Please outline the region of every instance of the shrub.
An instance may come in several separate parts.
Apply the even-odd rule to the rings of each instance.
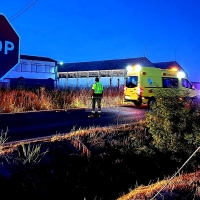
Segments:
[[[189,97],[189,93],[187,92],[181,97],[178,95],[179,91],[174,89],[170,89],[165,90],[159,89],[155,91],[155,96],[157,100],[154,104],[150,105],[150,109],[146,114],[146,125],[150,134],[152,135],[152,140],[151,142],[155,148],[162,152],[169,153],[178,160],[185,159],[195,151],[200,144],[200,103],[199,99],[194,100]]]
[[[193,153],[197,148],[200,144],[200,101],[197,99],[193,100],[189,97],[189,93],[187,92],[181,97],[178,95],[180,91],[173,89],[166,90],[158,89],[155,91],[155,95],[157,102],[150,106],[150,110],[146,113],[146,125],[150,134],[152,135],[152,139],[151,143],[155,148],[159,149],[159,151],[167,153],[171,153],[173,157],[179,160],[184,159]]]

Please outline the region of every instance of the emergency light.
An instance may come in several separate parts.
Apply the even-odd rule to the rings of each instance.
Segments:
[[[185,73],[182,71],[181,71],[177,73],[177,77],[180,78],[185,78]]]
[[[142,67],[140,67],[142,66],[138,64],[134,66],[135,73],[136,72],[140,72]],[[126,68],[126,69],[129,73],[132,69],[132,66],[130,65],[129,64]]]
[[[133,66],[129,65],[126,67],[127,71],[131,71],[132,67]]]
[[[141,71],[141,67],[142,69],[141,64],[140,66],[139,64],[135,66],[135,68],[136,72],[137,72]]]
[[[178,71],[177,67],[173,67],[172,66],[171,71]]]

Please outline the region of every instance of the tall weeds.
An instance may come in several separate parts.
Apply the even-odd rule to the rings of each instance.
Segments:
[[[0,90],[0,97],[1,95],[0,103],[0,113],[14,113],[27,111],[44,110],[62,109],[73,108],[84,108],[91,107],[91,99],[92,93],[91,88],[79,88],[57,89],[49,91],[45,90],[46,89],[42,87],[36,90],[30,91],[21,89],[15,90],[9,90],[11,89],[4,90]],[[117,88],[116,86],[112,88],[104,88],[104,97],[102,101],[102,106],[114,106],[124,104],[123,90]]]
[[[32,163],[30,164],[36,164],[40,162],[42,158],[48,151],[47,149],[45,152],[41,153],[41,144],[32,145],[31,147],[31,144],[26,145],[22,143],[21,146],[18,147],[20,154],[19,152],[19,157],[16,159],[23,164],[23,165],[28,163],[28,164]]]
[[[8,139],[7,135],[8,131],[7,129],[5,132],[1,131],[0,138],[0,154],[3,148],[4,144]]]

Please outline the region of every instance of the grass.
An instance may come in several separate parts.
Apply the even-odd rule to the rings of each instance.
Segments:
[[[106,128],[96,127],[92,127],[85,129],[72,130],[70,134],[58,134],[49,138],[21,143],[5,143],[1,152],[0,162],[10,176],[4,174],[5,172],[0,169],[0,183],[2,191],[8,188],[13,192],[7,195],[8,199],[15,193],[15,199],[55,198],[60,199],[65,195],[65,199],[99,200],[120,199],[118,200],[132,199],[136,200],[149,199],[153,197],[159,189],[163,187],[171,175],[176,171],[180,164],[173,161],[165,155],[157,153],[155,157],[152,151],[151,155],[147,153],[150,149],[140,148],[141,144],[148,142],[148,135],[144,127],[144,121],[139,121],[132,124],[117,126],[111,126]],[[187,173],[180,172],[160,194],[157,199],[200,199],[199,187],[200,170],[193,171],[189,169]],[[133,143],[133,140],[138,141],[138,143]],[[37,155],[36,157],[31,155]]]
[[[152,199],[159,190],[163,188],[163,186],[167,185],[167,187],[159,193],[159,195],[153,199],[198,199],[200,198],[200,188],[199,184],[200,176],[200,171],[196,171],[198,172],[191,173],[181,174],[173,179],[168,185],[169,179],[169,178],[155,183],[147,186],[143,186],[143,185],[139,186],[135,189],[131,191],[127,194],[122,196],[123,197],[118,198],[118,200],[133,200]]]
[[[56,90],[46,91],[45,88],[40,88],[40,89],[29,91],[23,89],[17,90],[0,90],[0,97],[1,95],[0,104],[0,113],[14,113],[27,111],[48,110],[58,109],[77,108],[91,108],[91,99],[92,93],[91,88],[86,88],[82,89],[76,88],[69,88],[65,90]],[[102,101],[102,106],[108,106],[108,107],[125,104],[123,96],[123,90],[117,88],[116,86],[112,88],[104,88],[104,97]]]
[[[131,124],[126,124],[118,126],[100,127],[91,127],[84,129],[73,130],[68,134],[58,134],[44,139],[44,138],[33,141],[6,143],[7,139],[7,133],[1,133],[0,140],[0,179],[1,191],[7,191],[8,189],[13,192],[6,193],[6,198],[31,200],[34,199],[50,199],[54,198],[59,199],[90,200],[143,200],[152,199],[161,189],[161,191],[154,199],[183,199],[200,200],[200,172],[198,164],[195,169],[188,164],[172,179],[170,179],[175,172],[184,164],[171,159],[170,155],[158,151],[149,144],[150,136],[146,127],[145,121],[139,120]],[[42,88],[35,91],[15,90],[10,90],[0,91],[0,112],[4,113],[17,112],[45,109],[49,110],[54,109],[62,109],[74,107],[82,107],[86,105],[90,106],[90,98],[91,93],[90,89],[54,91],[46,91]],[[103,101],[103,106],[111,106],[123,104],[123,91],[120,91],[116,88],[106,88]],[[199,158],[194,156],[193,160]]]

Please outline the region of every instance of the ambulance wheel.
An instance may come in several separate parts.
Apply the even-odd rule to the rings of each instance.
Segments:
[[[136,107],[137,106],[141,106],[142,102],[142,100],[140,98],[139,100],[135,100],[133,101]]]
[[[152,105],[154,105],[156,103],[156,99],[155,98],[151,98],[150,100],[149,98],[147,105],[148,103],[148,108],[150,109]]]

